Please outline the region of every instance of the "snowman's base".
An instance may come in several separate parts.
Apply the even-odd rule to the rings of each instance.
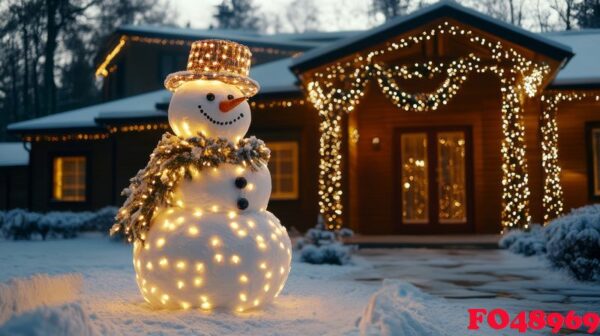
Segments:
[[[271,301],[282,290],[290,270],[291,254],[291,243],[286,231],[275,216],[267,211],[246,212],[231,219],[226,213],[208,213],[200,215],[188,209],[171,208],[156,216],[144,246],[138,243],[134,245],[133,261],[138,285],[145,300],[154,307],[164,309],[180,309],[199,308],[203,309],[222,308],[238,311],[242,311],[260,306]]]

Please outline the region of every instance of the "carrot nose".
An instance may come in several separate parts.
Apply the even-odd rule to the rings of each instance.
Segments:
[[[240,97],[230,100],[225,100],[220,102],[219,104],[219,108],[221,112],[226,113],[228,112],[247,99],[245,98],[247,97]]]

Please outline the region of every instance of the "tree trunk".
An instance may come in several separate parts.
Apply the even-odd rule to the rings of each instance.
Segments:
[[[29,92],[29,81],[30,77],[29,68],[29,34],[25,23],[23,23],[22,31],[22,35],[24,64],[23,89],[22,91],[24,115],[27,117],[31,117],[30,101]]]
[[[51,114],[56,112],[56,86],[54,78],[54,70],[55,64],[54,57],[57,46],[58,26],[56,15],[58,8],[57,0],[46,0],[46,13],[47,17],[46,30],[46,43],[44,53],[45,58],[44,71],[44,86],[45,92],[46,114]]]

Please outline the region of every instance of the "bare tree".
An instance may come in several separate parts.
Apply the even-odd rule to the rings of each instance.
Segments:
[[[223,0],[220,4],[216,6],[217,10],[213,17],[216,22],[216,26],[213,28],[226,29],[241,29],[254,31],[258,31],[264,25],[258,12],[258,7],[254,5],[253,0]]]
[[[518,26],[522,26],[524,17],[524,7],[526,0],[483,0],[481,1],[474,1],[470,2],[473,7],[482,12],[495,18]]]
[[[577,0],[552,0],[554,1],[550,4],[550,8],[556,12],[559,18],[564,25],[566,30],[570,30],[573,29],[573,24],[575,19],[575,15],[576,15],[575,11],[577,4]]]
[[[313,0],[294,0],[289,6],[286,11],[287,20],[290,24],[294,32],[299,33],[309,31],[314,31],[318,30],[319,26],[318,9]]]

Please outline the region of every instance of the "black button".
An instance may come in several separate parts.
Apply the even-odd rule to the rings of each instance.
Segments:
[[[249,203],[247,199],[242,197],[237,200],[237,205],[240,210],[244,210],[249,207]]]
[[[237,177],[235,180],[235,186],[240,189],[241,189],[245,188],[247,184],[247,180],[243,177]]]

